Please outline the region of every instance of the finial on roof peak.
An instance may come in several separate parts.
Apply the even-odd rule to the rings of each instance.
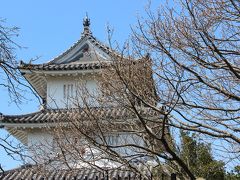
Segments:
[[[89,29],[90,25],[90,20],[87,13],[86,14],[86,15],[84,19],[83,20],[84,31],[83,34],[86,35],[91,34],[90,27]]]
[[[89,27],[90,25],[90,20],[87,13],[86,14],[86,15],[84,19],[83,20],[83,25],[84,27],[87,26]]]

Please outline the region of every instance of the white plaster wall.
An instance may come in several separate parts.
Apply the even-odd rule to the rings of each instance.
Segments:
[[[33,158],[37,158],[36,160],[42,159],[42,157],[47,157],[51,151],[52,150],[53,140],[53,136],[45,129],[33,129],[28,131],[28,143],[29,155],[35,157]]]
[[[51,136],[50,129],[45,128],[41,129],[33,129],[28,131],[28,139],[29,155],[33,157],[37,162],[42,163],[47,162],[52,157],[56,157],[60,149],[59,150],[54,142],[53,134]],[[76,142],[75,148],[79,147],[80,152],[82,147],[84,149],[83,159],[92,161],[95,157],[97,160],[92,162],[104,167],[114,167],[120,165],[112,161],[108,160],[108,157],[96,148],[92,147],[90,148],[89,144],[85,140],[78,137],[79,142]],[[134,144],[144,146],[144,142],[143,139],[135,134],[125,133],[114,133],[112,134],[107,134],[105,137],[109,145],[117,145]],[[119,148],[114,148],[113,150],[119,153],[124,156],[129,155],[133,155],[139,152],[139,150],[135,148],[131,147],[121,147]],[[66,158],[68,161],[69,165],[76,166],[84,166],[87,165],[80,160],[74,159],[73,163],[71,160],[75,157],[74,156],[66,154]],[[60,167],[60,166],[64,167],[64,163],[60,161],[54,161],[50,166],[56,167]],[[71,137],[75,138],[71,132],[69,132],[69,137],[67,134],[68,142],[71,140]],[[101,140],[96,137],[96,140],[102,143]],[[94,153],[94,157],[93,154],[91,154]]]
[[[88,96],[88,101],[91,105],[92,106],[97,106],[96,102],[94,102],[95,97],[97,96],[99,92],[97,82],[94,78],[93,76],[78,76],[72,77],[74,76],[67,77],[61,76],[63,77],[48,77],[47,80],[47,103],[48,107],[53,109],[66,108],[71,108],[75,107],[79,105],[81,106],[83,105],[82,98],[86,96]],[[71,85],[69,84],[73,84],[73,91],[74,96],[69,98],[64,98],[64,85]]]
[[[144,147],[145,145],[144,141],[142,137],[136,134],[124,132],[119,132],[117,133],[107,134],[106,136],[106,140],[109,145],[116,146],[123,146],[127,144],[133,144]],[[129,147],[124,147],[114,148],[115,151],[123,155],[132,155],[140,153],[138,148],[127,146]]]

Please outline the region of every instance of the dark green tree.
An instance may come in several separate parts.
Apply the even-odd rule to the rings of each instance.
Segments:
[[[201,142],[196,138],[196,134],[190,134],[189,132],[181,131],[181,146],[180,155],[183,160],[188,166],[191,171],[197,177],[202,177],[209,180],[214,180],[218,179],[219,180],[224,179],[225,173],[224,167],[224,163],[222,161],[218,161],[214,159],[211,153],[211,146],[212,145]]]
[[[236,166],[235,166],[234,170],[232,170],[232,171],[227,173],[226,176],[226,178],[224,179],[231,180],[239,180],[240,178],[240,165]]]

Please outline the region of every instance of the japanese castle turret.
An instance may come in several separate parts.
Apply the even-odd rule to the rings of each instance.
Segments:
[[[30,150],[32,147],[39,148],[38,144],[44,145],[52,150],[56,143],[57,138],[53,136],[56,127],[59,126],[68,128],[70,126],[66,123],[74,117],[79,117],[87,122],[90,117],[85,110],[88,109],[93,114],[98,117],[104,117],[106,119],[120,119],[125,118],[127,122],[129,116],[129,112],[120,108],[115,108],[107,104],[101,105],[96,101],[94,100],[94,96],[101,94],[99,86],[99,75],[104,68],[113,61],[112,57],[113,51],[95,38],[90,29],[90,22],[89,18],[85,18],[83,22],[83,27],[84,29],[79,40],[63,53],[46,63],[40,64],[29,64],[21,62],[19,68],[22,74],[42,100],[42,108],[38,111],[33,113],[22,115],[3,115],[0,119],[0,125],[4,126],[7,131],[15,137]],[[126,137],[130,143],[143,143],[143,141],[134,137],[134,142],[131,139],[131,134],[121,133],[116,134],[107,134],[109,143],[116,143],[119,139],[117,138]],[[142,108],[141,113],[148,115],[155,116],[155,114],[150,112],[148,108]],[[75,98],[84,96],[84,90],[87,90],[89,96],[85,99],[80,97],[76,102]],[[83,139],[75,143],[82,147],[85,142]],[[102,166],[116,166],[116,164],[106,164],[99,165]],[[72,136],[71,128],[70,128],[69,132]],[[89,106],[83,104],[87,102]],[[86,150],[82,150],[84,155]],[[81,89],[77,87],[85,87]],[[132,113],[130,118],[133,118]]]

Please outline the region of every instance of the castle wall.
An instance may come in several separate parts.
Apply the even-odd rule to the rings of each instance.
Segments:
[[[84,104],[82,99],[86,99],[88,104],[91,106],[97,106],[96,102],[96,98],[99,93],[98,88],[97,81],[91,76],[76,77],[78,76],[74,77],[50,77],[48,78],[47,87],[47,105],[48,107],[53,109],[70,108],[82,107]]]
[[[34,160],[42,163],[51,158],[50,156],[50,152],[52,148],[53,142],[53,136],[45,129],[33,129],[28,131],[28,136],[27,134],[28,140],[28,152],[31,157],[33,157]]]

